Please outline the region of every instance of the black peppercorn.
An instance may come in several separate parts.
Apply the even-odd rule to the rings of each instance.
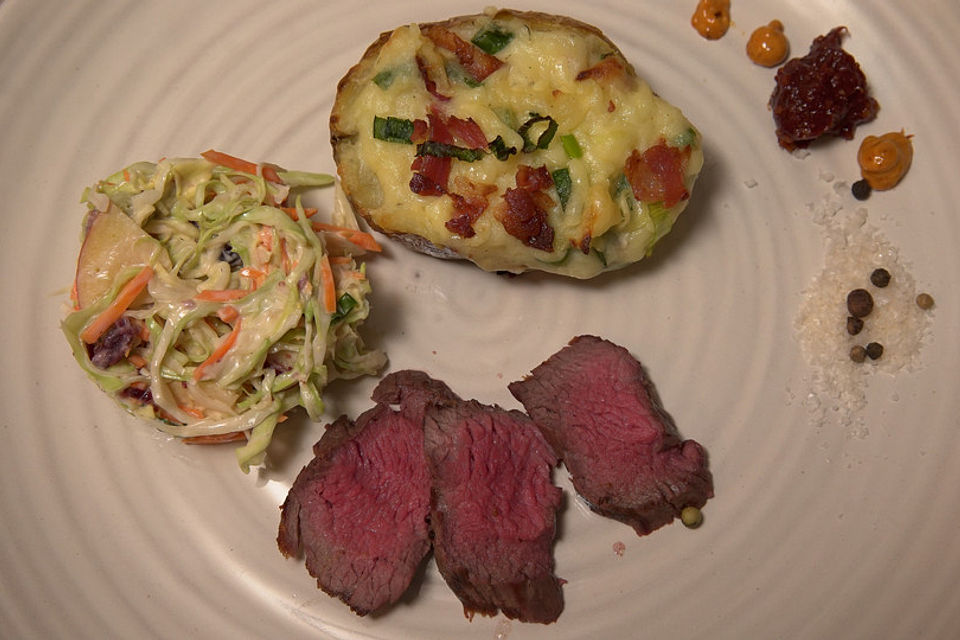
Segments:
[[[866,357],[867,353],[864,347],[860,345],[856,345],[851,348],[849,355],[852,361],[859,363],[864,362]]]
[[[862,201],[867,199],[870,195],[872,188],[864,178],[853,183],[851,187],[852,193],[855,199]]]
[[[916,304],[922,309],[926,310],[931,309],[934,305],[934,299],[930,294],[922,293],[917,296],[916,300]]]
[[[872,284],[879,288],[883,288],[887,286],[891,279],[891,275],[886,269],[878,268],[873,271],[870,276],[870,280]]]
[[[871,342],[866,345],[865,350],[866,355],[872,360],[876,360],[882,356],[884,349],[882,345],[876,342]]]
[[[862,331],[864,324],[863,320],[859,318],[852,316],[848,316],[846,324],[846,328],[849,335],[857,335]]]
[[[856,289],[849,292],[847,299],[847,307],[850,315],[859,318],[869,315],[873,308],[874,304],[873,299],[870,293],[864,289]]]

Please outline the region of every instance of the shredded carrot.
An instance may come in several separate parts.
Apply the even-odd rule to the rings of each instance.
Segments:
[[[324,254],[321,260],[321,277],[323,297],[322,299],[325,310],[329,313],[335,312],[336,308],[336,291],[334,278],[328,255]]]
[[[252,267],[245,267],[239,271],[241,276],[251,279],[254,289],[259,288],[265,279],[267,274],[263,271]]]
[[[283,179],[279,176],[276,165],[262,164],[260,166],[262,177],[268,181],[277,184],[284,184]]]
[[[146,323],[141,323],[140,338],[144,342],[149,342],[151,338],[150,330]]]
[[[205,290],[198,293],[194,298],[201,301],[228,302],[240,299],[251,293],[254,289],[225,289],[223,290]]]
[[[358,230],[314,221],[310,223],[315,231],[330,232],[340,235],[350,242],[364,249],[375,252],[380,252],[382,248],[373,237],[368,233]]]
[[[128,355],[128,360],[138,369],[142,368],[147,365],[147,361],[140,355],[136,353],[132,353]]]
[[[201,153],[202,157],[211,163],[221,165],[231,169],[257,175],[257,164],[211,149]]]
[[[255,163],[221,152],[211,149],[200,154],[203,158],[212,163],[224,166],[231,169],[248,173],[255,175],[261,175],[264,179],[277,184],[283,184],[283,180],[280,177],[275,166]]]
[[[184,405],[178,405],[179,409],[192,417],[199,419],[202,419],[206,416],[202,409],[197,408]]]
[[[123,171],[123,176],[125,181],[129,182],[131,178],[129,171],[125,168]]]
[[[292,218],[295,222],[299,219],[299,215],[295,207],[282,207],[280,208]],[[316,208],[305,208],[303,209],[305,217],[309,218],[316,214],[319,210]]]
[[[280,414],[277,419],[277,423],[281,423],[285,422],[288,418],[286,414]]]
[[[231,323],[239,317],[239,312],[236,307],[230,305],[226,305],[217,310],[216,315],[224,322]]]
[[[186,444],[190,444],[207,445],[229,443],[248,439],[243,431],[229,433],[186,437],[181,440]]]
[[[94,344],[123,314],[143,290],[153,275],[153,269],[149,266],[145,266],[141,271],[125,284],[113,302],[96,317],[80,334],[81,340],[87,344]]]
[[[220,344],[206,360],[196,367],[193,374],[193,381],[199,381],[202,377],[204,372],[207,367],[214,364],[223,358],[236,341],[241,327],[241,320],[239,317],[232,330]]]

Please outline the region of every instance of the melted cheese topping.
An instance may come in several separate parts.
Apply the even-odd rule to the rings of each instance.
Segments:
[[[494,19],[486,15],[452,29],[466,42],[492,22],[513,37],[495,56],[505,64],[476,87],[467,83],[454,55],[425,38],[416,24],[396,29],[354,86],[355,92],[339,112],[338,129],[352,138],[353,174],[365,187],[359,190],[344,177],[349,195],[380,228],[393,232],[416,234],[441,247],[449,247],[486,270],[522,271],[533,268],[584,278],[640,260],[669,229],[686,204],[686,199],[669,208],[637,202],[623,185],[624,163],[631,153],[664,143],[689,150],[682,179],[689,192],[702,165],[699,135],[679,110],[656,96],[605,39],[595,34],[563,26],[531,25],[512,15],[499,15]],[[523,148],[523,139],[517,130],[533,114],[552,117],[559,127],[547,149],[513,154],[505,162],[490,154],[475,162],[452,160],[451,185],[461,175],[476,184],[497,185],[486,211],[472,225],[476,235],[468,238],[453,234],[445,225],[455,214],[450,197],[418,196],[409,188],[416,145],[374,139],[372,125],[375,116],[424,120],[432,103],[444,113],[477,122],[489,142],[500,135],[508,147]],[[521,164],[568,170],[572,186],[568,202],[562,208],[554,188],[547,191],[555,203],[547,218],[554,231],[553,251],[536,250],[509,234],[494,213],[502,206],[504,191],[516,187],[516,171]],[[613,55],[626,71],[618,76],[577,79],[577,75]],[[428,64],[437,82],[436,91],[451,99],[439,102],[427,89],[416,58]],[[582,157],[570,158],[561,143],[562,136],[573,134],[582,151]]]

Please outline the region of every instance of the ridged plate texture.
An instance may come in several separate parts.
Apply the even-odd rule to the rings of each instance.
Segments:
[[[297,169],[333,172],[327,121],[338,81],[378,34],[395,26],[480,11],[484,5],[444,0],[351,3],[226,1],[6,0],[0,4],[0,284],[4,311],[0,353],[0,636],[12,638],[253,638],[558,640],[588,638],[955,638],[960,625],[960,398],[958,394],[960,233],[956,106],[960,103],[960,7],[954,0],[808,0],[804,2],[732,0],[733,26],[722,40],[707,42],[689,24],[695,1],[648,0],[583,2],[531,0],[520,7],[570,15],[603,28],[659,94],[682,108],[703,133],[707,160],[689,207],[649,260],[585,283],[537,275],[509,279],[413,253],[392,243],[369,266],[375,306],[366,334],[389,353],[392,369],[417,368],[443,379],[463,396],[517,408],[506,387],[578,334],[595,333],[625,346],[644,363],[682,434],[707,447],[717,490],[697,531],[673,524],[645,538],[593,514],[568,491],[555,554],[567,605],[558,623],[543,627],[481,616],[469,621],[431,563],[411,596],[382,616],[361,618],[318,590],[300,561],[280,557],[275,542],[279,506],[323,428],[296,414],[278,436],[285,453],[247,476],[238,471],[230,447],[189,447],[120,412],[75,366],[59,328],[78,250],[83,187],[134,161],[197,154],[208,147]],[[811,209],[828,197],[847,210],[866,208],[868,219],[897,249],[919,287],[937,298],[916,369],[863,377],[867,406],[844,420],[830,406],[799,346],[794,324],[805,290],[824,265],[826,231]],[[834,26],[848,26],[844,45],[861,63],[882,109],[876,121],[858,130],[856,141],[832,141],[797,156],[778,149],[768,105],[775,71],[750,64],[743,51],[750,30],[775,18],[783,21],[795,56]],[[899,187],[856,203],[846,185],[857,179],[856,148],[864,136],[904,128],[914,135],[915,165]],[[366,409],[374,379],[329,387],[329,419]],[[332,207],[332,192],[316,195],[320,208]]]

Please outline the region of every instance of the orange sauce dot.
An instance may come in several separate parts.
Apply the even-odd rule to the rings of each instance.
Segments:
[[[861,144],[858,154],[858,163],[861,169],[861,174],[874,190],[887,190],[893,188],[903,177],[907,172],[912,162],[913,150],[911,135],[906,135],[902,131],[892,132],[879,136],[867,136]]]
[[[784,32],[783,24],[778,20],[773,20],[767,25],[756,28],[748,40],[746,47],[746,52],[750,60],[756,64],[766,67],[773,67],[778,65],[786,59],[789,51],[789,44]]]
[[[702,37],[711,40],[719,39],[726,33],[730,25],[730,0],[700,0],[691,18],[691,24]]]

